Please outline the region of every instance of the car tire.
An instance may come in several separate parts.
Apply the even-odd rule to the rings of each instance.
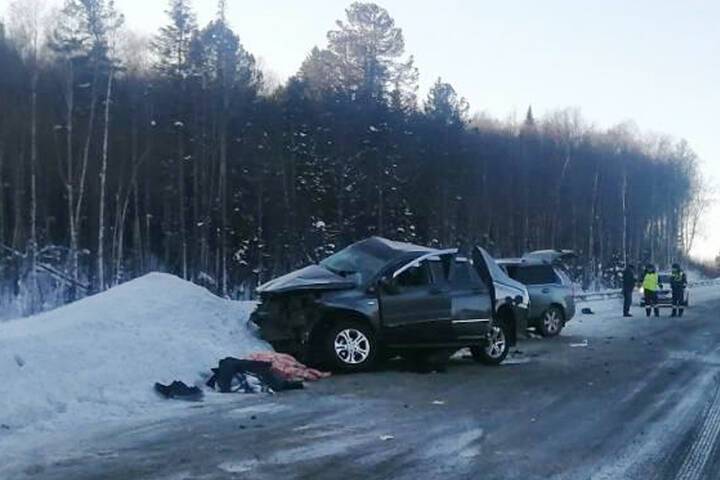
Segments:
[[[353,321],[340,321],[333,324],[327,333],[324,343],[325,356],[329,367],[334,371],[345,372],[357,372],[369,370],[374,365],[380,350],[375,334],[370,326],[361,322]]]
[[[500,365],[504,360],[509,352],[510,346],[505,328],[498,326],[494,326],[487,345],[481,346],[472,346],[470,349],[474,360],[485,365],[494,366]]]
[[[548,308],[542,315],[539,322],[539,333],[544,337],[553,337],[558,335],[563,329],[565,320],[563,312],[561,308],[553,305]]]

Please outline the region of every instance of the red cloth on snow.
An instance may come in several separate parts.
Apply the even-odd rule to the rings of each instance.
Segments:
[[[247,357],[252,360],[262,361],[271,363],[271,369],[277,374],[290,381],[314,381],[331,376],[329,372],[323,372],[309,367],[296,360],[293,356],[286,354],[274,352],[256,352]]]

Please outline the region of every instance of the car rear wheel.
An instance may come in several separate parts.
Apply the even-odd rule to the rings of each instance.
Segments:
[[[379,350],[374,333],[370,327],[360,322],[346,321],[341,321],[334,324],[327,333],[325,341],[325,351],[329,366],[335,371],[355,372],[367,370],[373,366]]]
[[[559,334],[564,326],[564,316],[562,310],[556,306],[550,306],[543,314],[541,319],[539,331],[542,336],[547,337],[552,337]]]
[[[471,347],[471,352],[474,360],[484,364],[493,366],[501,364],[508,354],[510,346],[504,329],[499,326],[493,326],[486,345],[482,346],[475,346]]]

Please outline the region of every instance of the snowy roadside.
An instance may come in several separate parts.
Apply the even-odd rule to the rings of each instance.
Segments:
[[[618,336],[627,335],[636,330],[638,322],[652,322],[654,318],[646,319],[644,310],[639,307],[639,293],[635,292],[631,312],[634,316],[630,318],[622,317],[622,298],[608,298],[601,300],[579,301],[577,305],[577,314],[567,325],[563,331],[563,335],[593,337]],[[720,285],[716,284],[697,286],[690,289],[690,310],[693,305],[720,298]],[[590,308],[594,314],[588,315],[580,313],[584,307]],[[661,309],[661,315],[666,317],[669,313],[669,309]]]
[[[177,379],[191,385],[200,382],[201,376],[226,356],[241,356],[271,349],[248,329],[246,321],[255,304],[251,302],[233,302],[216,297],[205,289],[168,274],[152,273],[91,297],[43,314],[0,324],[0,449],[0,457],[52,440],[73,439],[73,432],[84,432],[113,425],[125,425],[177,414],[189,406],[181,402],[169,402],[158,397],[152,388],[154,382],[169,383]],[[208,398],[210,402],[222,401],[219,395]]]

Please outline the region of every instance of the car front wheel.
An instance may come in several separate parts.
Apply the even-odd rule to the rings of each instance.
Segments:
[[[325,342],[325,350],[329,365],[335,371],[353,372],[363,371],[372,367],[378,354],[379,349],[374,333],[370,327],[360,322],[339,321],[328,331]]]
[[[540,326],[540,334],[545,337],[552,337],[558,335],[564,326],[564,318],[562,310],[556,306],[551,306],[542,315]]]
[[[474,360],[484,364],[493,366],[498,365],[505,359],[509,351],[510,346],[503,328],[499,326],[493,326],[486,345],[482,346],[475,346],[471,347],[471,352]]]

